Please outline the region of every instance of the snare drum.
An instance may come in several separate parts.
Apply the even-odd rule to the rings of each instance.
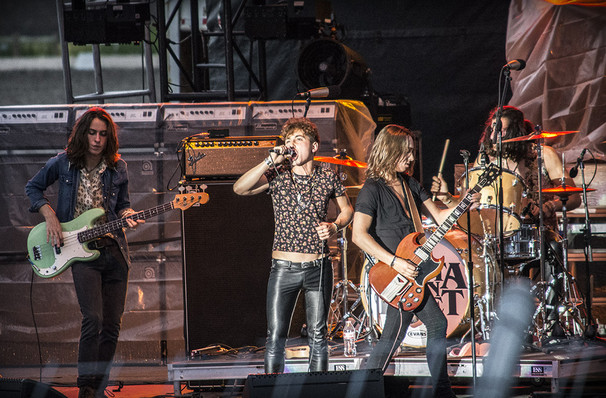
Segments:
[[[527,189],[524,181],[520,175],[507,169],[503,169],[502,177],[503,185],[503,226],[504,236],[509,236],[521,228],[522,218],[519,214],[523,210],[522,201]],[[481,236],[499,236],[498,209],[498,177],[493,183],[485,187],[480,190],[481,196],[480,205],[478,209],[470,211],[471,224],[470,233]],[[473,188],[477,183],[480,176],[485,170],[480,167],[469,169],[469,185]],[[467,231],[467,215],[464,215],[459,218],[458,223],[463,230]],[[464,173],[459,182],[460,186],[466,187],[465,181],[466,173]]]
[[[444,256],[444,265],[440,275],[427,283],[427,288],[435,297],[438,305],[447,318],[447,337],[461,337],[469,328],[469,307],[467,263],[467,235],[459,230],[453,230],[446,233],[445,237],[432,251],[433,256],[438,258]],[[388,304],[377,295],[369,284],[368,279],[368,274],[372,265],[371,261],[366,261],[362,270],[360,290],[363,306],[372,322],[372,326],[381,334],[385,321]],[[500,272],[494,272],[494,262],[491,257],[488,262],[490,268],[488,278],[485,272],[485,265],[482,256],[482,246],[477,239],[472,238],[472,259],[474,263],[474,294],[481,297],[485,295],[486,289],[486,281],[500,288],[500,283],[491,280],[496,277],[500,280]],[[402,344],[415,347],[422,347],[426,345],[427,337],[426,326],[414,316]]]

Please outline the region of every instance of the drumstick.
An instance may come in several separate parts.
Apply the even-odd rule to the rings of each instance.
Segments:
[[[450,141],[450,139],[446,139],[444,146],[443,152],[440,164],[438,173],[438,177],[441,177],[444,165],[447,152]],[[436,202],[436,199],[437,193],[434,193],[432,200]]]

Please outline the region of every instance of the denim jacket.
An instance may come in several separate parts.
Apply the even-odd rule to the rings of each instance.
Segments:
[[[31,203],[30,212],[37,212],[45,204],[51,204],[44,194],[44,190],[58,180],[59,188],[56,211],[56,215],[61,223],[67,222],[74,219],[74,211],[77,198],[78,184],[81,171],[69,162],[66,152],[63,152],[48,160],[45,165],[26,185],[25,191]],[[120,158],[115,168],[107,167],[102,176],[103,205],[108,221],[116,220],[120,211],[130,207],[128,184],[127,163]],[[113,231],[114,238],[118,241],[123,255],[130,267],[130,262],[126,238],[123,230]]]

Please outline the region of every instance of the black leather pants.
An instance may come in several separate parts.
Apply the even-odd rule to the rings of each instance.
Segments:
[[[414,314],[427,326],[427,336],[426,357],[432,380],[434,398],[450,398],[455,396],[451,389],[451,385],[447,371],[447,357],[446,350],[447,342],[446,338],[447,322],[446,318],[438,306],[433,296],[426,292],[425,302],[415,311],[411,312],[402,311],[388,305],[385,324],[380,338],[363,367],[367,369],[380,369],[385,372],[390,362],[405,336]]]
[[[328,367],[327,318],[331,298],[333,281],[333,272],[330,259],[326,257],[316,261],[300,263],[273,259],[268,283],[267,296],[267,321],[268,325],[265,358],[265,373],[283,373],[285,364],[285,346],[291,319],[300,290],[305,293],[306,318],[308,330],[308,343],[310,347],[309,371],[326,371]]]

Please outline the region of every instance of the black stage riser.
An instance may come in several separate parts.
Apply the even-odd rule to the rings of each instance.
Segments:
[[[353,371],[317,372],[302,373],[270,374],[250,375],[246,381],[242,398],[257,398],[278,397],[301,398],[381,398],[385,397],[383,374],[378,370],[356,370]]]
[[[4,379],[0,378],[0,397],[5,398],[66,398],[66,396],[47,385],[30,379]]]

